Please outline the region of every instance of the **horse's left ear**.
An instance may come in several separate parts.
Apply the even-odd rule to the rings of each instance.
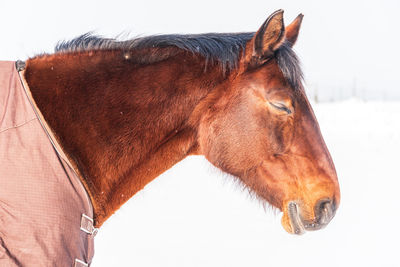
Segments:
[[[267,19],[259,29],[251,40],[247,43],[246,47],[245,60],[249,65],[255,66],[259,65],[263,63],[274,54],[274,52],[281,46],[285,39],[285,29],[283,19],[283,10],[277,10],[267,18]]]
[[[301,25],[303,17],[303,14],[299,14],[296,18],[291,24],[286,27],[286,39],[291,47],[295,44],[298,37],[299,32]]]

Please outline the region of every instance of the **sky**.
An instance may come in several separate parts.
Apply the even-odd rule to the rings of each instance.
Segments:
[[[400,236],[396,228],[399,221],[397,191],[400,187],[397,167],[400,140],[398,119],[400,115],[400,102],[386,103],[365,103],[354,99],[343,102],[318,104],[314,107],[325,139],[337,168],[342,192],[342,203],[336,216],[326,229],[297,237],[287,234],[281,227],[279,213],[270,210],[264,211],[260,205],[238,189],[231,180],[212,167],[202,158],[196,157],[185,160],[158,178],[132,199],[101,228],[96,240],[96,251],[93,266],[190,266],[308,266],[385,266],[400,266],[398,252]],[[399,52],[398,15],[400,11],[400,1],[351,1],[347,0],[325,1],[236,1],[230,0],[170,1],[79,1],[22,0],[0,2],[0,60],[26,59],[40,53],[51,53],[58,41],[72,38],[90,31],[109,37],[127,38],[142,35],[172,33],[233,32],[256,31],[270,14],[277,9],[285,9],[285,23],[289,24],[300,12],[305,15],[300,35],[295,49],[302,62],[306,80],[306,89],[313,101],[316,91],[321,101],[340,100],[354,95],[367,100],[400,100]]]
[[[285,24],[289,24],[300,12],[305,15],[299,39],[295,48],[302,61],[306,79],[307,88],[311,97],[317,92],[322,100],[336,100],[355,95],[362,98],[387,100],[400,99],[400,78],[398,64],[400,57],[398,50],[400,35],[396,34],[399,24],[397,16],[400,10],[400,2],[395,0],[373,1],[348,1],[344,0],[330,1],[275,1],[217,1],[213,0],[193,1],[123,1],[119,0],[109,1],[56,1],[41,0],[35,1],[3,1],[0,5],[1,40],[0,45],[0,59],[5,60],[26,59],[39,53],[51,52],[58,41],[72,38],[90,31],[109,37],[119,36],[125,38],[141,35],[177,33],[229,32],[256,31],[270,14],[277,9],[285,9]]]

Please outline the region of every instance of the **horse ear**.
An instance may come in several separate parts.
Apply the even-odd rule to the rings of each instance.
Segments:
[[[286,39],[291,47],[295,44],[298,37],[299,32],[301,25],[303,17],[303,14],[299,14],[291,24],[286,27]]]
[[[267,59],[272,56],[274,52],[279,48],[285,39],[285,29],[283,19],[283,10],[278,10],[269,16],[251,40],[247,43],[246,48],[246,61],[253,64],[255,63],[263,63]]]

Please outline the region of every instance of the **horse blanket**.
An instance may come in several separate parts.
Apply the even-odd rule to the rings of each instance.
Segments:
[[[37,117],[24,89],[15,66],[15,62],[0,62],[0,266],[89,266],[94,253],[92,232],[86,230],[82,224],[87,219],[93,218],[93,208],[87,193],[78,177],[64,158],[59,155],[51,143],[45,131]]]

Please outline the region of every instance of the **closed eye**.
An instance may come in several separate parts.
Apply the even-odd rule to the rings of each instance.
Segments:
[[[271,106],[272,106],[277,109],[283,111],[287,113],[288,115],[292,113],[292,110],[289,108],[284,104],[280,102],[270,102]]]

